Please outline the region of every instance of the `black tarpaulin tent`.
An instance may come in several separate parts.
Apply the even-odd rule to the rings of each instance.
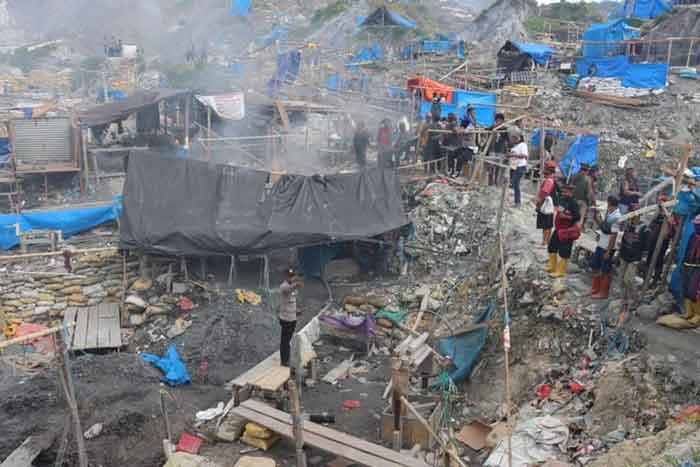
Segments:
[[[104,125],[126,119],[132,114],[146,109],[164,100],[188,95],[191,91],[171,89],[159,89],[155,90],[137,91],[125,100],[96,106],[79,113],[78,117],[82,125],[89,127]]]
[[[123,211],[120,220],[120,240],[122,248],[142,250],[147,253],[182,256],[207,256],[266,253],[272,250],[335,241],[367,238],[401,227],[409,222],[403,208],[398,174],[391,170],[372,170],[359,173],[318,176],[283,175],[272,187],[268,187],[269,173],[245,168],[211,164],[202,161],[177,159],[153,153],[148,153],[130,161],[124,189]]]
[[[368,16],[364,20],[360,25],[364,27],[369,26],[398,26],[410,29],[416,29],[416,24],[399,14],[388,9],[385,6],[381,6]]]

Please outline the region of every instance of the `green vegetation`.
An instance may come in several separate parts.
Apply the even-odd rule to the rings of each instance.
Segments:
[[[569,2],[565,0],[550,4],[542,8],[541,13],[543,17],[554,20],[559,20],[573,22],[603,22],[604,18],[600,11],[598,4],[594,2]]]
[[[12,52],[0,56],[0,61],[14,67],[21,69],[23,73],[27,73],[36,67],[42,59],[49,57],[58,47],[54,44],[36,48],[30,51],[27,47],[21,47]]]

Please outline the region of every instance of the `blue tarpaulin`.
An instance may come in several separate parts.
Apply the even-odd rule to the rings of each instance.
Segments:
[[[64,239],[109,221],[116,220],[122,208],[121,195],[108,206],[76,209],[48,212],[30,212],[18,214],[0,214],[0,247],[6,251],[20,244],[19,239],[16,235],[15,224],[19,223],[21,231],[38,230],[62,230]]]
[[[410,93],[405,88],[397,86],[387,86],[387,93],[389,97],[394,98],[400,99],[401,98],[410,98]]]
[[[250,0],[232,0],[231,5],[231,10],[230,15],[236,17],[247,17],[249,12],[250,4]]]
[[[271,33],[256,40],[256,42],[263,46],[268,46],[272,44],[276,41],[280,42],[283,47],[286,43],[288,38],[288,29],[282,26],[276,26],[272,29]]]
[[[560,170],[564,175],[569,176],[576,174],[580,169],[580,164],[585,163],[592,166],[596,164],[597,160],[598,142],[598,137],[591,135],[578,135],[575,139],[567,151],[562,157],[559,166]]]
[[[600,57],[618,55],[622,53],[620,42],[640,37],[640,31],[628,25],[624,18],[606,23],[598,23],[594,24],[583,33],[583,57]]]
[[[623,76],[628,65],[629,61],[627,57],[623,55],[609,57],[584,57],[576,59],[576,73],[583,77],[589,76],[593,71],[593,76],[602,78],[619,77]]]
[[[0,138],[0,165],[6,164],[10,162],[12,149],[11,148],[11,143],[9,138]]]
[[[529,55],[538,65],[545,65],[552,57],[557,52],[549,46],[540,44],[520,42],[511,42],[520,52]]]
[[[438,341],[438,350],[442,355],[450,358],[456,368],[449,373],[449,377],[454,383],[458,383],[467,379],[471,374],[477,362],[485,344],[488,336],[488,328],[481,328],[458,336],[442,339]],[[491,302],[484,311],[473,324],[479,324],[490,320],[495,310],[495,305]]]
[[[295,82],[299,74],[301,59],[301,54],[297,49],[291,52],[278,54],[277,61],[277,67],[276,72],[272,79],[268,83],[268,95],[273,96],[283,83],[291,83]]]
[[[631,64],[626,56],[616,56],[614,57],[585,57],[577,59],[576,64],[576,72],[582,76],[593,76],[603,78],[620,78],[622,86],[629,87],[651,89],[665,88],[668,74],[668,66],[665,64]]]
[[[355,73],[351,78],[345,78],[337,72],[327,78],[325,85],[327,89],[332,91],[345,90],[350,90],[358,92],[367,92],[369,88],[369,80],[367,76],[361,73]]]
[[[191,381],[189,374],[184,364],[178,355],[175,344],[170,344],[167,349],[165,356],[161,357],[152,354],[144,353],[141,354],[142,359],[147,362],[152,364],[162,371],[164,375],[160,381],[170,386],[177,386],[187,384]]]
[[[668,71],[668,66],[665,64],[629,64],[622,77],[622,85],[626,87],[642,88],[647,89],[658,89],[666,86]]]
[[[492,126],[495,118],[496,98],[495,94],[480,92],[455,89],[453,92],[453,104],[441,104],[442,113],[441,117],[445,118],[450,113],[455,113],[460,120],[464,116],[468,105],[473,105],[475,109],[478,125],[482,127],[488,127]],[[421,101],[420,117],[423,118],[431,111],[431,102]]]
[[[342,253],[342,243],[335,243],[327,245],[321,245],[303,248],[298,248],[298,256],[299,270],[304,276],[320,278],[324,269],[328,263]]]
[[[366,17],[360,25],[364,27],[369,26],[400,26],[412,29],[416,29],[416,24],[401,15],[382,6]]]
[[[373,43],[372,45],[362,48],[351,60],[346,66],[349,68],[356,68],[357,64],[380,61],[383,59],[383,52],[380,43]]]

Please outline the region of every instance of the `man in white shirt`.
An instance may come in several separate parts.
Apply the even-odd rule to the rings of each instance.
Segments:
[[[290,344],[295,331],[298,311],[297,310],[297,290],[303,287],[303,283],[298,278],[294,270],[290,269],[285,280],[280,286],[279,320],[281,328],[280,349],[280,354],[281,366],[289,367],[290,351]]]
[[[603,219],[597,211],[595,217],[595,221],[598,226],[598,241],[596,249],[591,260],[591,266],[594,275],[591,293],[591,297],[595,299],[607,299],[609,294],[610,287],[612,279],[612,261],[614,256],[617,237],[620,231],[620,227],[617,221],[622,215],[619,208],[619,200],[615,195],[609,195],[607,202],[607,210]]]
[[[516,128],[509,130],[509,137],[512,148],[508,156],[511,166],[511,185],[514,191],[514,202],[516,207],[521,207],[521,196],[520,183],[522,178],[527,170],[529,153],[528,148],[519,129]]]

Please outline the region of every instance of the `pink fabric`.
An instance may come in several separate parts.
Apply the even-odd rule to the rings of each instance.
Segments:
[[[25,342],[27,344],[32,344],[38,352],[46,354],[55,353],[56,349],[55,343],[53,334],[42,337],[33,339]],[[17,328],[15,337],[20,337],[46,330],[49,328],[43,325],[28,323],[22,323]]]

